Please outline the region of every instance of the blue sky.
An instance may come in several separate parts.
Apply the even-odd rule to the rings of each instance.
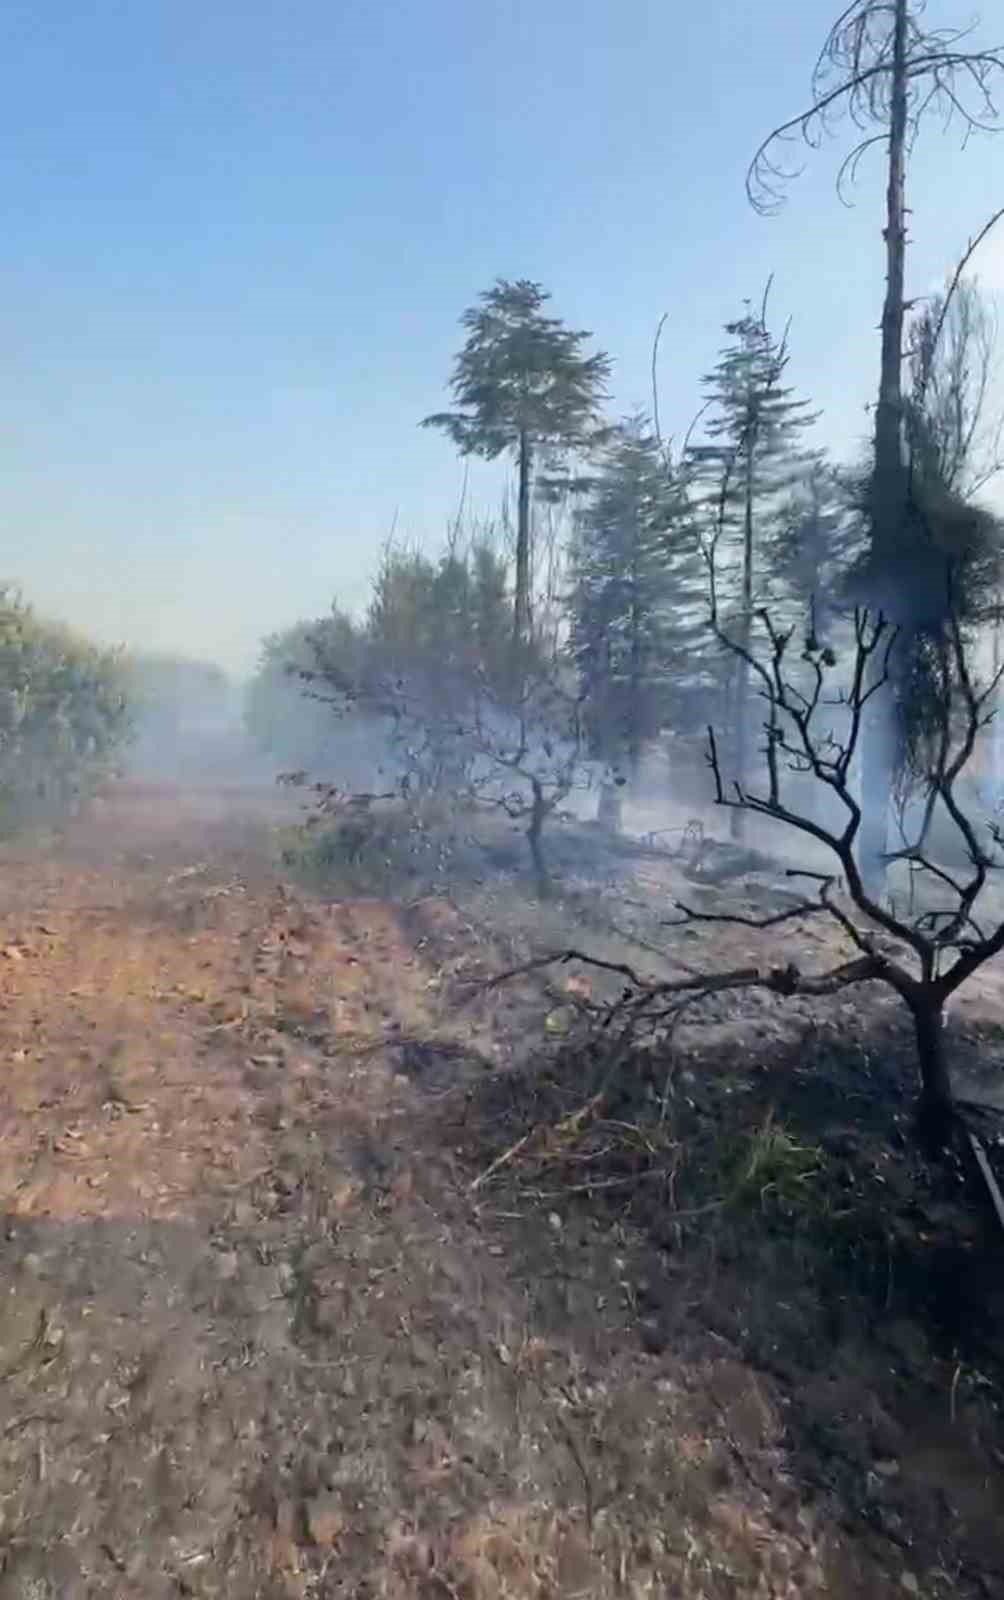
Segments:
[[[760,133],[799,107],[832,7],[798,0],[715,0],[693,7],[657,0],[241,0],[9,0],[0,19],[0,270],[3,571],[37,604],[110,640],[208,654],[241,671],[251,665],[262,633],[340,601],[357,606],[395,511],[401,531],[434,545],[456,504],[463,470],[445,439],[417,428],[421,415],[442,405],[461,312],[497,276],[538,278],[553,294],[553,312],[593,332],[615,360],[613,411],[648,405],[651,335],[665,310],[660,398],[666,427],[684,428],[727,321],[773,272],[776,317],[792,316],[792,380],[824,410],[821,436],[845,452],[868,427],[863,408],[874,386],[881,291],[880,172],[865,166],[853,211],[840,206],[831,183],[843,145],[810,157],[783,215],[765,221],[745,205],[742,175]],[[929,291],[1004,193],[1004,144],[981,140],[962,153],[959,136],[932,129],[914,156],[911,289]],[[980,256],[982,281],[1004,291],[1004,237]],[[497,474],[474,468],[471,499],[491,509]],[[931,16],[966,21],[958,0],[932,0]]]

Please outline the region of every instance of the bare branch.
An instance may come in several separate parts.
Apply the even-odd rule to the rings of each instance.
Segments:
[[[827,36],[812,75],[812,104],[775,127],[757,148],[746,174],[746,193],[753,208],[764,215],[777,211],[785,201],[784,189],[800,173],[783,165],[781,151],[795,140],[814,150],[832,133],[841,113],[864,135],[841,164],[837,179],[838,195],[846,205],[846,184],[853,182],[864,152],[888,139],[892,84],[897,69],[895,8],[878,0],[855,0],[840,15]],[[971,50],[964,48],[970,29],[920,29],[915,9],[907,17],[903,71],[910,100],[907,109],[907,143],[912,146],[927,110],[939,106],[946,127],[955,119],[962,123],[966,140],[977,132],[995,131],[1000,123],[992,92],[993,80],[1004,67],[1004,60],[999,49]]]
[[[660,342],[665,324],[668,319],[668,312],[664,312],[658,322],[653,342],[651,362],[651,379],[653,410],[653,427],[656,441],[661,450],[663,441],[661,431],[659,401],[658,372],[658,355]]]
[[[1004,215],[1004,205],[993,213],[977,234],[972,237],[957,263],[942,301],[939,315],[933,331],[930,355],[922,377],[920,396],[922,401],[931,372],[932,363],[930,358],[936,353],[950,308],[964,274],[974,254]]]

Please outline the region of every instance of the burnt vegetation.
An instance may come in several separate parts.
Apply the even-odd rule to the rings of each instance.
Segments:
[[[839,141],[835,207],[875,163],[873,365],[866,439],[839,456],[798,318],[788,319],[789,263],[730,286],[687,373],[690,303],[643,309],[643,407],[609,351],[530,277],[498,277],[460,311],[457,345],[411,420],[463,487],[439,547],[419,546],[394,521],[360,608],[352,590],[265,638],[249,684],[185,656],[104,649],[42,617],[0,583],[0,831],[8,925],[0,950],[0,1177],[6,1211],[0,1235],[0,1600],[169,1595],[381,1600],[862,1600],[1004,1597],[1004,510],[1004,429],[995,302],[977,274],[1004,210],[977,216],[946,246],[941,289],[920,294],[909,234],[928,225],[922,141],[947,130],[965,147],[997,130],[1004,55],[973,27],[929,24],[924,0],[849,0],[825,35],[803,105],[766,135],[734,200],[763,237],[804,164]],[[328,72],[288,100],[303,126],[261,167],[261,120],[286,105],[281,76],[330,25],[353,72],[378,61],[371,104],[392,109],[371,145],[381,165],[428,83],[441,103],[456,19],[345,54],[369,7],[308,7],[294,28],[270,11],[267,70],[211,20],[241,95],[205,73],[228,205],[242,200],[227,123],[245,93],[254,103],[254,158],[271,186],[294,145],[327,153]],[[359,308],[359,283],[395,270],[380,242],[419,221],[427,238],[476,191],[461,160],[486,160],[463,58],[463,138],[440,128],[456,182],[430,162],[436,209],[367,206],[357,242],[344,230],[353,293],[330,304],[365,324],[366,379],[427,314],[409,299]],[[571,208],[567,166],[587,145],[573,119],[527,164],[513,135],[530,81],[510,73],[504,143],[525,236],[536,161]],[[311,422],[329,339],[305,274],[295,384],[276,387],[275,423]],[[837,367],[857,343],[818,275],[804,298]],[[242,488],[227,514],[256,562],[259,508]],[[25,401],[76,436],[76,382],[51,406]],[[169,283],[185,252],[170,252],[130,293]],[[648,41],[628,15],[615,19],[625,62]],[[394,442],[366,425],[372,457],[396,477]],[[291,298],[255,289],[245,304],[292,317]],[[56,451],[45,475],[88,489]],[[851,403],[861,374],[839,369],[836,390]],[[160,570],[191,572],[183,540]],[[164,504],[197,507],[183,477]],[[96,415],[123,415],[114,381]],[[29,174],[71,174],[34,153]],[[513,34],[493,28],[493,71]],[[184,395],[187,438],[204,413]]]

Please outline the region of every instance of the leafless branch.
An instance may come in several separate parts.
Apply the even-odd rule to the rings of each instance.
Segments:
[[[841,165],[836,184],[842,201],[865,152],[886,139],[894,56],[893,7],[880,0],[856,0],[839,15],[825,40],[812,76],[812,104],[772,129],[756,151],[746,174],[746,193],[755,210],[768,215],[784,205],[784,189],[802,170],[784,165],[782,150],[797,141],[814,150],[833,132],[841,112],[863,135]],[[911,146],[928,109],[940,109],[945,125],[960,121],[965,135],[996,130],[1000,122],[992,91],[994,79],[1004,66],[1000,49],[972,50],[964,48],[970,29],[922,29],[912,11],[907,22],[906,75],[910,98],[907,135]]]
[[[661,432],[659,398],[658,373],[658,357],[659,347],[663,330],[668,317],[668,312],[664,312],[660,318],[656,330],[653,342],[651,362],[651,379],[653,410],[653,426],[656,441],[661,450],[663,441]]]

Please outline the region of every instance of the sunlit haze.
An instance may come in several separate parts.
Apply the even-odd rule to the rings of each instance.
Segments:
[[[443,402],[462,311],[498,276],[539,279],[568,324],[589,328],[614,360],[612,414],[650,404],[651,337],[664,311],[660,399],[665,429],[684,430],[728,319],[773,276],[778,321],[791,317],[792,381],[824,410],[819,442],[849,455],[868,426],[865,407],[875,388],[883,264],[877,163],[861,169],[855,210],[842,207],[832,183],[845,143],[810,155],[782,215],[763,219],[745,201],[743,173],[760,135],[802,105],[829,11],[788,0],[683,7],[647,0],[627,8],[599,0],[337,4],[275,3],[17,4],[5,6],[0,32],[4,77],[0,148],[4,221],[3,510],[6,573],[39,607],[108,640],[194,652],[247,671],[264,633],[339,602],[358,608],[389,527],[434,547],[457,503],[463,470],[448,440],[417,425]],[[1001,145],[941,131],[929,125],[911,168],[910,292],[934,288],[1003,195]],[[469,502],[488,512],[498,503],[499,470],[473,467]],[[1004,232],[976,260],[982,284],[1004,289]]]

